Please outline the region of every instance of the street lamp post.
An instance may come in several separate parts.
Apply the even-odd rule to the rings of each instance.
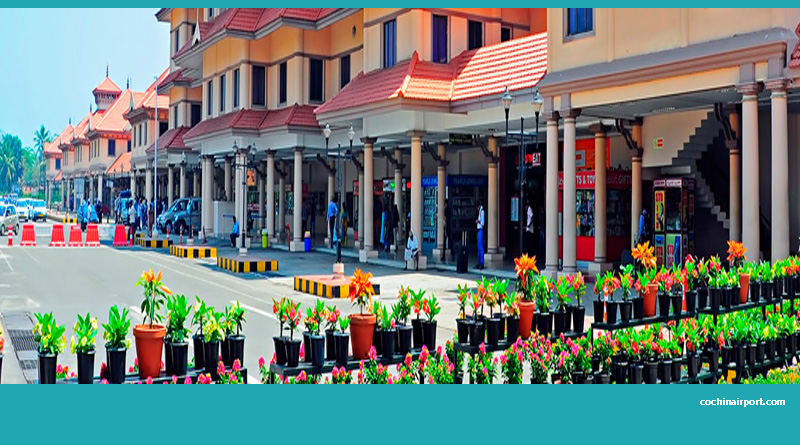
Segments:
[[[544,102],[542,97],[537,87],[534,92],[534,97],[532,103],[534,109],[535,117],[536,134],[535,145],[535,150],[538,154],[539,150],[539,118],[542,107]],[[542,246],[539,246],[539,250],[542,251]],[[540,230],[544,230],[544,228],[540,227]]]
[[[518,207],[519,225],[520,223],[519,234],[519,240],[520,252],[523,252],[523,230],[521,214],[522,216],[522,183],[523,179],[522,174],[522,165],[524,161],[522,150],[522,144],[520,141],[519,156],[519,164],[520,162],[519,174],[520,194]],[[505,146],[508,150],[509,132],[509,113],[511,104],[513,99],[506,85],[504,93],[501,99],[504,108],[505,116]]]
[[[329,165],[328,159],[329,155],[328,150],[329,152],[329,140],[332,132],[329,124],[327,123],[323,130],[323,134],[325,138],[325,159],[326,165]],[[336,230],[335,225],[333,229],[329,234],[331,241],[335,235],[334,232]],[[326,217],[326,225],[328,226],[328,230],[330,230],[330,222]],[[333,216],[336,217],[336,215]]]
[[[243,212],[241,216],[239,235],[240,243],[240,252],[245,252],[245,234],[247,230],[247,169],[255,166],[255,161],[256,149],[255,144],[252,144],[247,147],[248,152],[243,163],[234,162],[233,168],[242,168],[242,181],[241,185],[242,189],[242,208]],[[236,154],[239,150],[238,143],[234,141],[233,149]]]
[[[338,236],[337,247],[337,262],[341,263],[342,229],[343,222],[342,217],[342,187],[341,180],[342,182],[341,169],[341,157],[340,153],[341,147],[339,143],[337,154],[338,161],[337,166],[337,175],[338,179],[337,183],[338,187],[338,201],[339,203],[337,219],[337,232]],[[349,148],[348,153],[352,153],[353,143],[355,132],[352,123],[347,133],[349,141]],[[359,184],[361,188],[363,194],[363,184]]]

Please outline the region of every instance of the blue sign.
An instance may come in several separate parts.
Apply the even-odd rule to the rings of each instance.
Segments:
[[[421,186],[424,187],[436,187],[438,184],[438,177],[436,176],[430,176],[428,177],[423,177],[421,181]]]
[[[486,176],[470,175],[451,175],[447,177],[447,185],[450,187],[486,187],[488,183]]]

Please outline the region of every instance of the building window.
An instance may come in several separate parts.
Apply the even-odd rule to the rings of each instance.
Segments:
[[[137,146],[139,146],[139,148],[142,144],[142,136],[141,125],[136,125],[138,126],[134,128],[138,129],[136,131],[138,137],[137,142]]]
[[[483,46],[483,23],[476,21],[468,21],[468,50],[471,50],[479,48]]]
[[[207,8],[208,12],[207,15],[209,20],[210,19],[214,17],[214,8]]]
[[[173,107],[172,118],[173,124],[173,128],[177,128],[178,126],[177,119],[178,111],[178,107],[176,106]]]
[[[593,31],[593,8],[567,8],[567,36],[572,36]]]
[[[432,46],[432,61],[436,63],[447,63],[448,55],[448,25],[446,16],[433,15]]]
[[[116,141],[112,139],[111,138],[108,142],[108,146],[107,153],[108,156],[116,156]]]
[[[211,117],[213,110],[213,80],[209,80],[207,86],[207,115]]]
[[[324,80],[323,71],[323,60],[311,58],[309,61],[309,101],[320,102],[324,101],[323,90],[323,84]]]
[[[127,143],[127,152],[130,152],[131,150],[131,140],[128,140]]]
[[[165,133],[168,129],[168,123],[166,122],[160,121],[159,124],[159,130],[158,137],[159,137]]]
[[[226,79],[226,75],[224,74],[220,76],[220,102],[219,106],[220,112],[224,112],[225,110],[225,97]]]
[[[147,145],[149,140],[148,127],[148,121],[145,121],[144,124],[144,129],[143,134],[144,132],[143,138],[145,147]]]
[[[512,32],[511,28],[507,27],[503,27],[502,29],[501,27],[501,42],[505,42],[511,40],[512,38]]]
[[[279,66],[279,103],[287,103],[287,62],[282,62]]]
[[[239,69],[235,69],[233,73],[233,107],[238,109],[239,105],[239,91],[240,73]]]
[[[57,158],[55,160],[55,168],[56,170],[60,170],[61,166],[61,160]]]
[[[264,66],[253,65],[252,70],[252,102],[253,106],[266,106],[266,70]]]
[[[177,52],[179,49],[179,31],[177,30],[173,32],[174,37],[174,41],[173,54]]]
[[[383,24],[383,67],[388,68],[394,66],[396,63],[396,20],[392,20]]]
[[[190,126],[192,127],[199,123],[202,117],[201,114],[202,107],[201,109],[201,104],[191,104],[191,122]]]
[[[349,83],[351,75],[351,62],[350,55],[345,55],[340,58],[340,88],[343,88]]]

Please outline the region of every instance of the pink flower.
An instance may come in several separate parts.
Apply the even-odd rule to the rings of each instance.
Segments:
[[[488,376],[488,370],[485,366],[482,371],[485,376]]]
[[[241,365],[238,359],[236,359],[233,364],[232,368],[234,372],[239,372],[241,369]]]
[[[442,346],[440,345],[438,346],[437,347],[436,352],[438,356],[442,356]]]
[[[302,360],[305,356],[304,345],[302,342],[300,346],[299,356]]]
[[[220,361],[218,364],[217,373],[221,375],[225,373],[225,370],[224,363]]]
[[[507,363],[507,360],[505,355],[502,355],[500,358],[501,363],[504,365]]]
[[[135,357],[134,364],[134,366],[138,366],[138,357]]]
[[[405,358],[404,363],[407,367],[410,367],[412,363],[412,355],[409,353],[408,353]]]
[[[172,382],[172,384],[177,384],[177,376],[175,375],[173,375],[171,380]]]
[[[394,383],[393,378],[390,374],[388,377],[387,384],[392,384]]]
[[[305,382],[307,378],[305,371],[301,371],[297,378],[296,377],[296,381],[300,381]]]
[[[259,363],[259,368],[263,368],[265,365],[265,359],[262,357],[260,357],[259,360],[258,365]]]
[[[480,353],[482,354],[486,354],[486,348],[484,343],[482,342],[479,346]]]
[[[419,360],[423,365],[427,360],[429,356],[429,352],[426,346],[427,345],[423,345],[420,355]]]
[[[102,379],[100,383],[103,384],[108,384],[108,381],[106,379]]]
[[[332,377],[335,378],[338,376],[338,369],[335,365],[332,371]]]
[[[276,363],[277,359],[276,358],[276,353],[274,353],[271,360],[270,364]]]
[[[374,346],[372,346],[369,351],[368,356],[371,360],[377,360],[377,354],[376,350]]]
[[[184,384],[192,384],[192,381],[190,377],[188,376],[187,375],[184,381]]]
[[[452,373],[454,370],[454,366],[451,362],[448,367],[448,371]]]
[[[146,385],[147,384],[149,385],[153,383],[152,377],[149,377],[149,375],[146,381]]]
[[[58,364],[57,367],[57,373],[60,374],[64,372],[63,367],[61,364]]]

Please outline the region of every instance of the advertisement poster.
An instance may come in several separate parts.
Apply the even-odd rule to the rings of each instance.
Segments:
[[[660,232],[664,230],[664,208],[665,190],[656,190],[655,193],[655,204],[654,227],[654,232]]]
[[[663,264],[664,255],[664,251],[665,237],[663,234],[656,234],[654,238],[654,253],[657,259]]]
[[[676,261],[680,261],[681,255],[681,234],[666,234],[666,250],[665,267],[671,267]]]

